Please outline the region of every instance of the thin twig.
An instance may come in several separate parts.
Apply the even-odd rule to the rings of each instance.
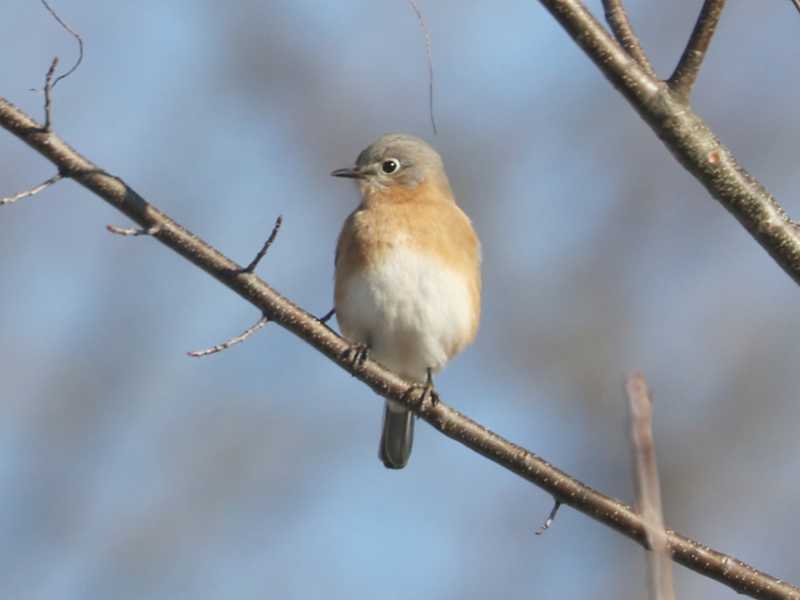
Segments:
[[[142,235],[155,236],[160,230],[160,225],[154,225],[148,228],[124,228],[109,224],[105,227],[108,231],[114,234],[124,236],[144,236]]]
[[[673,93],[687,103],[692,90],[725,5],[726,0],[705,0],[687,45],[672,75],[667,81]]]
[[[44,90],[44,95],[45,99],[44,106],[45,120],[43,128],[45,132],[50,132],[52,128],[51,113],[52,105],[51,100],[51,96],[53,85],[53,76],[59,61],[58,57],[55,56],[46,74]]]
[[[625,387],[629,402],[630,428],[637,495],[637,503],[646,530],[647,540],[651,550],[648,554],[648,575],[651,600],[674,600],[674,595],[670,549],[664,523],[660,487],[652,425],[652,401],[646,380],[641,373],[636,372],[628,376]]]
[[[324,324],[332,318],[336,312],[334,307],[323,316],[323,317],[319,318],[319,321]]]
[[[633,28],[623,4],[623,0],[603,0],[606,21],[607,21],[618,42],[626,51],[642,68],[647,74],[655,79],[657,76],[648,58],[641,45],[641,43]]]
[[[244,341],[266,325],[270,319],[264,314],[256,323],[246,329],[242,334],[233,337],[222,343],[203,350],[187,352],[188,356],[195,357],[202,357],[221,352],[231,347]]]
[[[21,199],[32,196],[42,191],[48,187],[61,180],[63,177],[59,172],[57,174],[49,178],[40,184],[28,190],[16,194],[12,196],[0,198],[0,206],[14,203]]]
[[[270,247],[274,241],[283,222],[281,214],[276,219],[274,226],[270,235],[261,249],[254,258],[242,271],[242,273],[252,273],[255,269],[260,261],[264,258]]]
[[[367,385],[379,395],[407,407],[441,433],[480,454],[537,486],[569,506],[643,545],[647,543],[644,525],[640,516],[627,505],[592,488],[550,464],[539,456],[507,440],[452,408],[444,402],[419,404],[407,394],[409,383],[370,358],[357,370],[344,355],[350,344],[309,313],[282,295],[257,276],[241,277],[241,267],[148,202],[120,178],[108,173],[81,155],[55,134],[42,132],[39,124],[0,96],[0,125],[55,164],[63,172],[142,226],[161,225],[159,241],[205,271],[270,317],[272,321],[291,332]],[[737,591],[757,598],[800,600],[800,589],[750,566],[734,558],[672,531],[667,531],[674,560],[697,572],[721,582]],[[619,46],[610,37],[605,41],[603,28],[595,21],[594,27],[584,28],[605,51],[604,60],[612,66],[617,65]],[[568,19],[577,18],[569,11],[571,4],[562,6],[561,16],[566,19],[565,26],[571,25]],[[725,167],[731,159],[727,158],[720,163]],[[630,60],[626,57],[622,62],[628,67]],[[681,106],[682,114],[692,112]]]
[[[432,59],[432,46],[430,33],[425,20],[420,9],[414,0],[408,0],[409,4],[415,13],[425,38],[427,64],[429,79],[429,114],[434,136],[438,133],[434,113],[434,73]]]
[[[539,527],[535,532],[536,535],[542,535],[545,531],[549,529],[554,521],[561,506],[562,502],[558,499],[554,499],[554,504],[548,516],[542,526]]]
[[[53,83],[53,87],[61,80],[72,74],[82,62],[84,54],[84,46],[82,37],[65,22],[63,20],[50,6],[46,0],[41,0],[42,3],[47,10],[60,25],[75,38],[78,44],[79,55],[76,61],[70,69],[65,73],[56,78]]]

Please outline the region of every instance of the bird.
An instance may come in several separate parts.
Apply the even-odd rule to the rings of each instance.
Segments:
[[[438,400],[431,376],[474,340],[478,329],[481,305],[481,244],[469,218],[457,205],[440,155],[426,141],[409,134],[394,133],[381,136],[359,154],[353,166],[332,171],[331,176],[355,179],[360,191],[360,203],[344,222],[335,248],[334,309],[343,336],[352,344],[353,356],[363,361],[367,355],[422,390],[422,399]],[[414,414],[395,401],[386,401],[378,455],[386,468],[399,470],[407,464],[413,444]]]

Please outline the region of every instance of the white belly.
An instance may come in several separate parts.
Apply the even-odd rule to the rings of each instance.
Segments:
[[[466,278],[434,257],[402,248],[397,248],[389,252],[382,263],[363,272],[352,275],[343,285],[340,304],[336,306],[337,317],[345,337],[353,341],[367,344],[370,348],[370,356],[390,369],[409,379],[425,381],[427,367],[437,371],[468,342],[473,330],[474,311]]]

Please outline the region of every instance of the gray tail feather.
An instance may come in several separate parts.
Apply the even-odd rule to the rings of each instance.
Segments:
[[[407,463],[412,449],[414,426],[414,414],[408,410],[395,408],[386,403],[385,407],[382,433],[379,450],[379,457],[387,469],[402,469]]]

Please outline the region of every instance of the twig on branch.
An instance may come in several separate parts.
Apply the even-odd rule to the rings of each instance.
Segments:
[[[231,347],[244,341],[267,324],[270,320],[268,316],[263,315],[258,321],[246,329],[242,334],[233,337],[222,343],[203,350],[187,352],[188,356],[195,357],[203,357],[223,351]]]
[[[110,224],[105,227],[111,233],[122,236],[141,236],[145,235],[150,236],[155,236],[160,230],[160,226],[156,225],[146,228],[124,228]]]
[[[541,535],[547,530],[548,530],[554,521],[561,506],[562,502],[558,499],[554,499],[554,504],[548,516],[544,522],[535,532],[536,535]]]
[[[648,58],[641,45],[639,38],[635,33],[632,26],[623,4],[623,0],[603,0],[603,5],[606,19],[617,40],[627,52],[640,66],[649,76],[655,79],[657,76]]]
[[[277,236],[283,221],[281,215],[278,215],[271,233],[259,252],[258,252],[254,258],[242,271],[242,273],[253,273],[258,264],[264,257]]]
[[[334,316],[335,312],[335,307],[334,307],[323,316],[323,317],[319,318],[319,320],[322,324],[326,323]]]
[[[52,86],[53,87],[61,80],[72,74],[79,66],[83,60],[84,52],[84,46],[82,37],[65,22],[50,6],[46,0],[40,0],[46,9],[61,26],[64,29],[76,39],[79,53],[76,61],[70,69],[65,73],[56,78]],[[56,65],[53,65],[53,70]]]
[[[271,320],[293,333],[364,383],[381,396],[406,406],[440,432],[541,488],[553,497],[643,545],[647,544],[644,524],[641,518],[631,507],[592,488],[554,467],[535,454],[503,438],[442,402],[418,403],[416,394],[408,394],[409,383],[369,358],[358,368],[344,355],[351,345],[312,315],[281,295],[256,275],[243,273],[241,267],[147,202],[119,178],[107,173],[79,154],[54,133],[43,132],[38,123],[0,96],[0,125],[54,163],[60,170],[144,227],[160,226],[159,241],[208,273],[262,311]],[[756,598],[800,600],[800,589],[754,568],[733,557],[712,549],[677,533],[668,530],[669,542],[674,560],[697,572],[721,582],[739,592]],[[614,49],[618,45],[608,38]]]
[[[652,427],[652,400],[646,380],[641,373],[636,372],[628,376],[625,387],[629,402],[630,428],[638,506],[643,521],[650,550],[648,557],[648,575],[651,600],[674,600],[675,596],[673,587],[672,568],[668,538],[665,529],[655,448]]]
[[[705,0],[702,8],[686,47],[672,75],[667,83],[674,93],[686,103],[688,100],[720,18],[726,0]]]
[[[539,0],[613,85],[627,100],[681,164],[730,212],[796,283],[800,283],[800,229],[794,227],[781,206],[760,183],[739,165],[732,154],[718,139],[699,116],[695,113],[663,83],[648,75],[635,61],[631,61],[628,55],[586,8],[581,0]]]
[[[21,199],[32,196],[40,192],[61,180],[63,177],[59,172],[57,174],[49,178],[40,184],[30,189],[11,196],[0,198],[0,206],[14,203]]]
[[[438,132],[434,114],[434,73],[432,59],[432,46],[430,33],[423,15],[415,0],[407,0],[410,6],[415,13],[424,36],[426,49],[426,55],[429,79],[429,112],[432,129],[435,136]]]
[[[54,73],[59,61],[58,57],[55,56],[46,74],[44,90],[44,106],[45,120],[43,128],[47,133],[52,130],[51,111],[52,106],[51,99]]]

